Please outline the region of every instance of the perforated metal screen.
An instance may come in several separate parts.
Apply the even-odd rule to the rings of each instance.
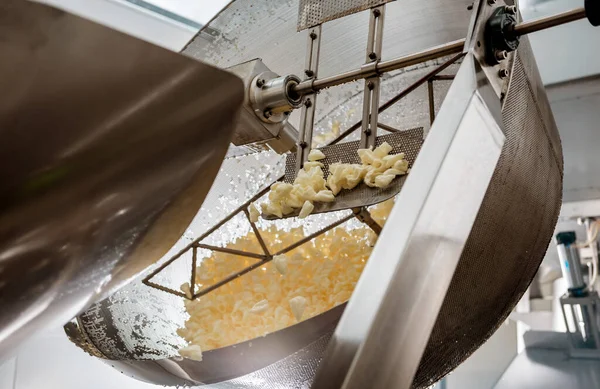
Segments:
[[[531,282],[548,247],[560,209],[561,200],[563,162],[559,136],[528,40],[523,39],[516,55],[510,86],[503,109],[506,143],[475,223],[462,255],[414,381],[414,388],[426,388],[454,369],[490,337],[508,316]]]
[[[374,7],[387,3],[394,0],[300,0],[298,14],[298,31],[306,29],[323,23]]]

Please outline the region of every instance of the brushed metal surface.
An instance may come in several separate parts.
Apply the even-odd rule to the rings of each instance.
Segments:
[[[500,155],[505,138],[501,130],[500,101],[486,89],[491,87],[473,55],[467,54],[434,124],[422,148],[404,187],[357,285],[354,293],[336,329],[312,387],[318,389],[334,387],[345,388],[410,388],[424,349],[458,262],[475,220]]]
[[[0,100],[0,261],[0,355],[4,354],[38,327],[63,324],[94,301],[114,291],[162,256],[181,235],[202,203],[220,166],[231,136],[232,124],[242,100],[242,82],[228,73],[50,7],[26,1],[8,0],[0,3],[0,88],[4,96]]]

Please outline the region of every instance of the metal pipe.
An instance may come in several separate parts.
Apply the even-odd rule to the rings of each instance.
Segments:
[[[579,20],[586,18],[586,13],[585,8],[581,7],[576,9],[550,16],[526,22],[516,25],[512,31],[514,35],[519,36],[535,32]]]
[[[399,69],[460,52],[464,49],[465,39],[461,39],[456,41],[398,58],[386,61],[379,62],[375,69],[375,74],[379,74]],[[310,80],[304,81],[292,88],[293,91],[300,94],[304,94],[312,92],[364,78],[374,75],[372,69],[370,67],[357,69],[322,79]]]
[[[243,256],[263,260],[268,257],[264,255],[233,249],[204,244],[198,242],[195,246],[199,248],[205,249],[213,251],[222,252],[228,254]]]
[[[380,128],[384,130],[392,133],[396,133],[401,132],[401,131],[395,128],[380,122],[378,122],[377,125]]]

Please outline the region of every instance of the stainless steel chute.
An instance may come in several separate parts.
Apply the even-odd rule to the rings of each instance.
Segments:
[[[476,187],[483,199],[464,244],[452,248],[462,252],[456,266],[438,266],[449,286],[425,349],[413,381],[413,387],[419,388],[431,385],[462,362],[490,336],[506,318],[531,281],[549,243],[560,206],[562,181],[562,155],[558,134],[527,38],[522,38],[519,48],[502,67],[509,72],[503,79],[486,67],[498,103],[502,92],[501,122],[505,140],[498,162],[488,160],[493,172],[488,188]],[[328,339],[332,336],[338,312],[331,311],[255,341],[278,350],[271,353],[248,343],[205,352],[203,363],[179,359],[175,352],[183,343],[173,330],[186,319],[181,301],[176,297],[135,284],[91,308],[69,327],[75,336],[131,375],[165,385],[215,383],[213,387],[266,388],[311,386],[320,359],[324,357]],[[184,53],[226,68],[259,56],[276,74],[303,74],[305,35],[295,33],[297,6],[289,3],[236,0],[208,24],[213,36],[202,32],[185,48]],[[427,6],[417,0],[387,4],[384,37],[419,36],[412,39],[384,39],[382,54],[389,59],[463,39],[467,35],[472,14],[467,10],[472,1],[436,0]],[[227,159],[207,202],[192,224],[195,233],[200,233],[257,193],[268,176],[272,181],[284,173],[284,158],[268,152]],[[365,14],[357,13],[323,25],[319,79],[360,68],[362,64],[367,19]],[[403,130],[421,127],[427,132],[445,129],[444,123],[431,126],[430,119],[452,100],[441,104],[453,79],[438,80],[433,84],[434,100],[430,109],[426,83],[431,78],[381,116],[386,123]],[[339,119],[344,129],[360,118],[362,91],[357,82],[321,91],[315,115],[315,134],[326,142],[332,119]],[[445,58],[409,67],[381,77],[382,101],[405,89],[444,63]],[[476,55],[468,53],[463,62],[478,78]],[[481,21],[473,18],[474,40],[468,40],[467,48],[479,38]],[[179,251],[192,239],[185,237],[169,254]],[[358,354],[357,367],[365,369],[370,362]],[[207,369],[202,366],[221,366],[225,354],[228,360],[226,369]],[[245,185],[239,193],[231,189],[230,180]],[[171,269],[163,281],[176,278],[177,269]],[[238,171],[241,164],[253,169],[253,174]],[[388,372],[396,361],[392,359],[382,363]],[[298,127],[299,117],[292,113],[289,121]],[[454,76],[459,66],[453,64],[446,71]],[[462,77],[471,88],[474,78]],[[357,385],[362,381],[353,381],[344,385]],[[477,2],[482,7],[491,6],[486,2]],[[400,248],[388,245],[389,252]],[[429,274],[435,279],[435,266]],[[411,185],[410,175],[404,190]],[[480,178],[485,182],[485,170]]]

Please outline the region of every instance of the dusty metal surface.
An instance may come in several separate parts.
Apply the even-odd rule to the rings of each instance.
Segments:
[[[177,241],[201,205],[217,173],[228,146],[234,120],[242,99],[242,82],[228,73],[58,10],[36,3],[10,0],[0,3],[0,89],[4,92],[0,104],[0,262],[0,355],[5,353],[40,326],[61,325],[95,301],[114,291],[157,260]]]

